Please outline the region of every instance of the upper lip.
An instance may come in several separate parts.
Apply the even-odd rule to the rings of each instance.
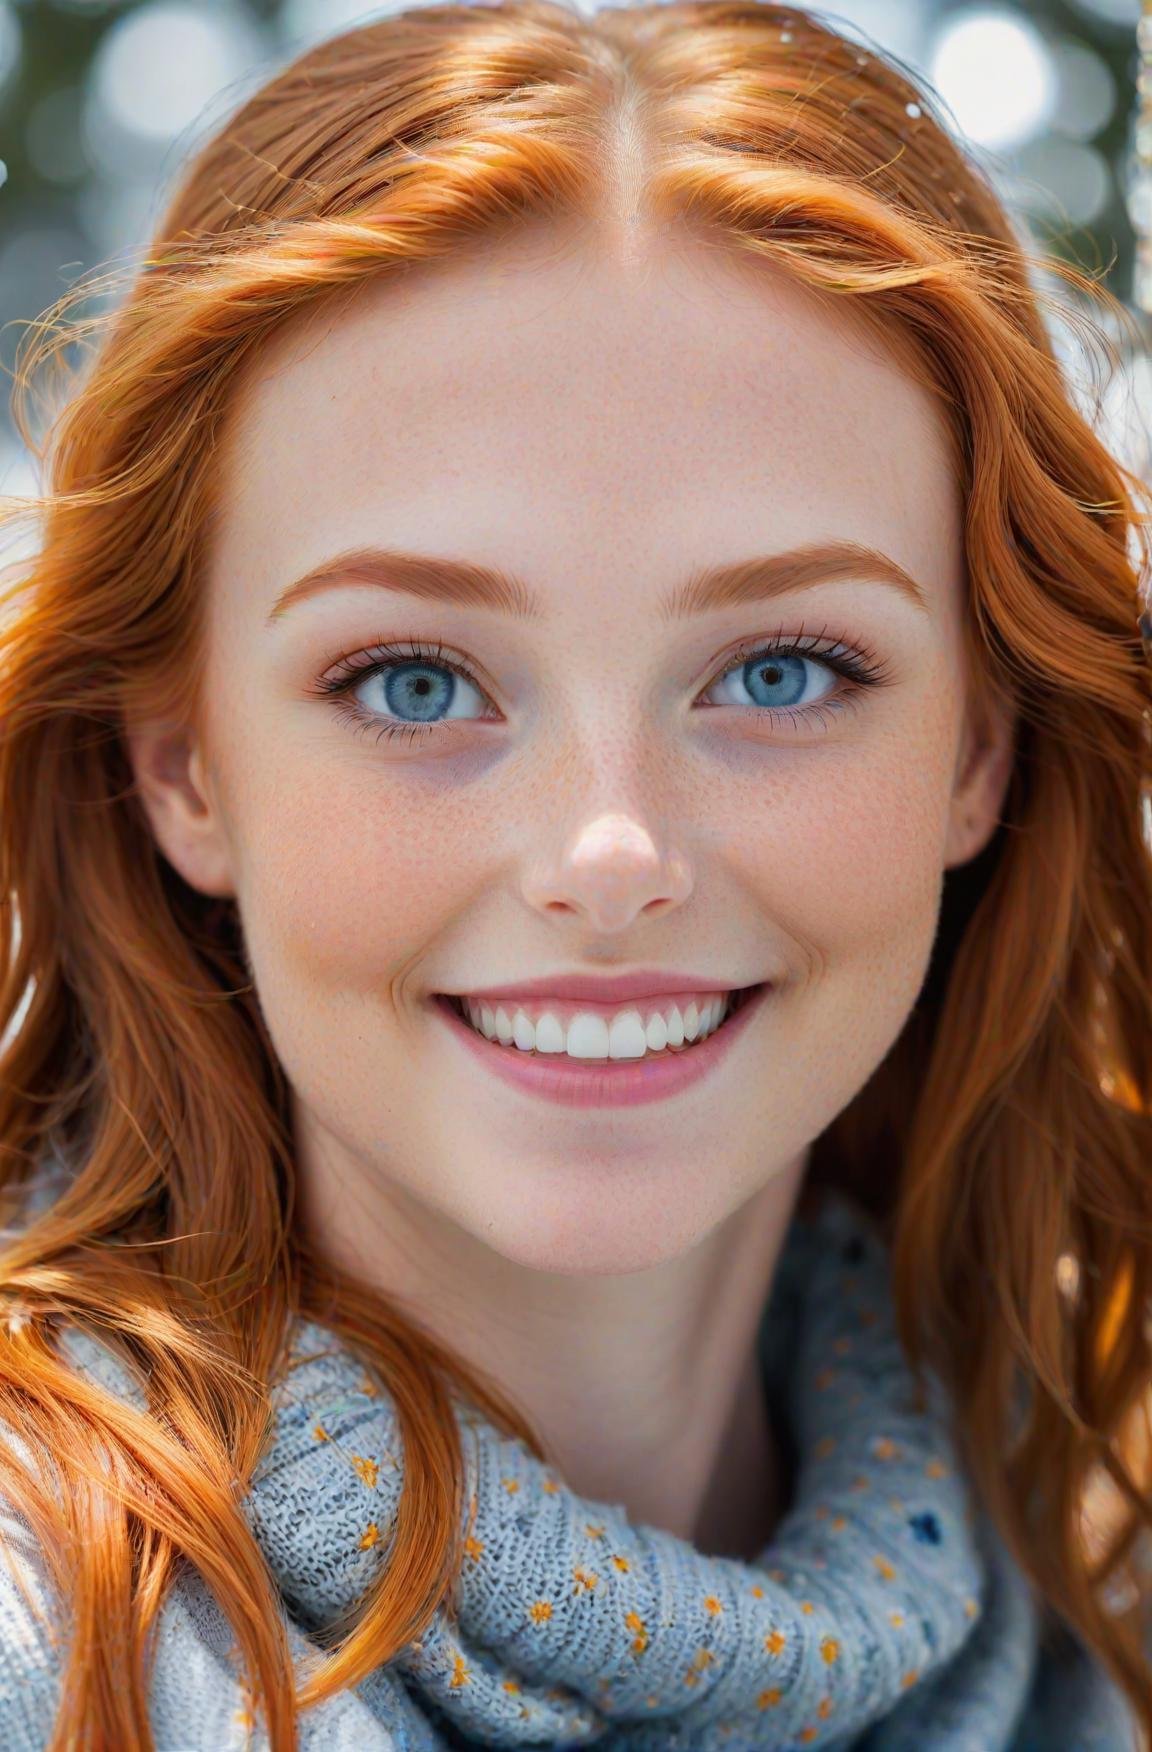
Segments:
[[[728,992],[743,989],[741,984],[724,979],[692,972],[639,970],[630,973],[611,976],[580,974],[562,974],[486,988],[471,988],[453,995],[481,1001],[499,1002],[520,999],[549,999],[598,1002],[609,1004],[662,995],[692,992]]]

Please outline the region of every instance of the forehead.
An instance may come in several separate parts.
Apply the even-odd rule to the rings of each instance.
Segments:
[[[453,263],[420,264],[379,278],[285,326],[266,342],[235,385],[220,456],[224,477],[218,537],[225,557],[258,552],[269,581],[363,540],[500,559],[514,543],[520,563],[545,578],[557,552],[592,560],[636,543],[652,558],[653,544],[784,547],[815,535],[848,535],[883,547],[915,574],[936,571],[960,532],[954,468],[945,419],[931,395],[842,300],[817,296],[768,263],[734,260],[713,246],[664,234],[629,252],[556,238],[507,239]]]

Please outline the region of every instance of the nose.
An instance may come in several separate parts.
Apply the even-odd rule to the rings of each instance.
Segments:
[[[689,861],[679,849],[661,845],[642,821],[627,813],[608,812],[586,822],[551,856],[539,855],[523,880],[524,898],[536,909],[550,914],[571,913],[598,932],[620,932],[644,915],[656,916],[681,905],[692,891],[693,879]]]

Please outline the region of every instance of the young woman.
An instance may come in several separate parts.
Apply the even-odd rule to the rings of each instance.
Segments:
[[[1152,1277],[1152,922],[1142,809],[1152,697],[1137,624],[1149,544],[1137,483],[1100,442],[1056,361],[1029,258],[923,88],[815,15],[752,2],[649,5],[588,16],[546,0],[405,11],[312,49],[256,93],[190,163],[123,302],[83,321],[68,294],[22,353],[17,408],[66,344],[105,329],[44,442],[38,535],[5,597],[0,801],[5,919],[0,1386],[0,1740],[5,1748],[546,1748],[1126,1749],[1152,1729],[1145,1412]]]

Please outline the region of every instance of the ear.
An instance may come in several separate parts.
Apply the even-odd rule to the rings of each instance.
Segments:
[[[945,846],[945,869],[966,863],[985,849],[999,824],[1014,765],[1017,713],[1007,703],[986,701],[977,720],[969,716],[957,764]]]
[[[175,728],[170,724],[145,724],[128,727],[125,738],[138,794],[157,843],[164,856],[190,886],[208,896],[235,898],[231,856],[224,819],[199,741],[188,727]]]

